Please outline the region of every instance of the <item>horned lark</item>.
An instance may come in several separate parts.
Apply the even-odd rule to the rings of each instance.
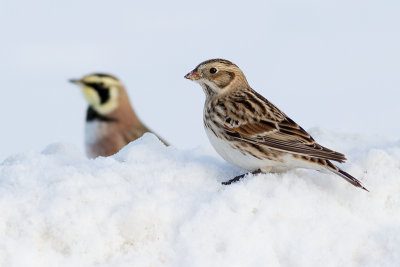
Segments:
[[[201,63],[184,77],[200,84],[206,95],[204,110],[204,124],[206,132],[211,143],[218,153],[228,162],[253,173],[280,172],[295,168],[306,168],[324,171],[328,170],[338,175],[355,186],[360,187],[368,191],[357,179],[334,165],[331,161],[344,162],[346,159],[344,155],[319,145],[307,132],[266,99],[251,88],[248,83],[245,76],[238,66],[227,60],[219,59],[213,59]],[[229,184],[237,181],[246,175],[240,175],[222,184]]]
[[[101,74],[97,73],[88,75],[79,80],[71,79],[70,82],[76,84],[81,87],[83,94],[89,105],[86,117],[85,138],[86,152],[88,157],[107,156],[117,153],[123,147],[130,142],[140,137],[147,132],[151,132],[139,119],[135,113],[131,105],[126,91],[123,84],[115,77],[107,74]]]

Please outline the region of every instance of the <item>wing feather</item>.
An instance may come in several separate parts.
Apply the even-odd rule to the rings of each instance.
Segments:
[[[315,157],[342,162],[346,160],[344,155],[322,146],[315,142],[313,138],[302,128],[266,99],[258,97],[258,94],[253,94],[257,103],[261,102],[266,106],[265,110],[273,114],[277,114],[280,116],[271,116],[271,114],[255,114],[250,105],[251,101],[248,93],[241,97],[240,101],[235,100],[235,104],[240,106],[239,110],[252,119],[242,120],[239,124],[235,125],[228,123],[231,120],[226,120],[223,128],[231,134],[229,135],[247,142],[268,147],[277,150],[305,156]],[[232,110],[227,115],[228,117]]]

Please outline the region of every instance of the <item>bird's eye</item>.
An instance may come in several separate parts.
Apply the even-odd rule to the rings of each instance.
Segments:
[[[217,71],[217,69],[215,68],[211,68],[210,71],[211,74],[215,74]]]

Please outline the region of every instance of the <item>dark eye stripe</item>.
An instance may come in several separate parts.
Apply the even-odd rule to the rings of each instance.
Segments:
[[[89,121],[94,121],[96,120],[104,122],[117,122],[118,120],[114,118],[105,116],[100,114],[93,109],[93,108],[89,106],[88,111],[87,109],[86,121],[91,122]]]
[[[100,103],[103,104],[107,102],[109,100],[110,96],[110,92],[108,87],[104,87],[104,84],[102,83],[84,83],[88,86],[94,89],[98,94],[100,98]]]

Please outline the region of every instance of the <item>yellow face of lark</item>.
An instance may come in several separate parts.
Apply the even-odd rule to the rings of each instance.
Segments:
[[[116,78],[110,75],[102,74],[92,74],[84,77],[80,80],[71,80],[71,82],[76,84],[81,87],[84,96],[90,106],[98,112],[103,115],[105,115],[115,110],[118,106],[119,102],[119,98],[122,85],[120,81]]]

